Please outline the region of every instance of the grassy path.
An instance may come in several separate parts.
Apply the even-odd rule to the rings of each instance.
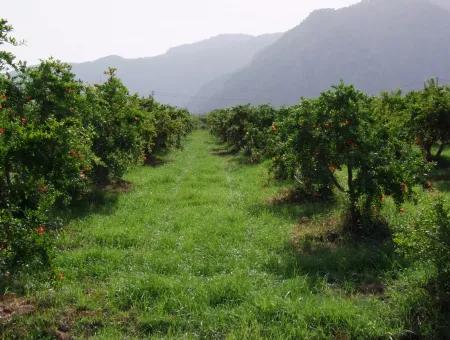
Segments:
[[[381,300],[364,296],[348,295],[333,287],[320,273],[309,270],[289,246],[293,228],[300,216],[327,214],[326,207],[312,204],[300,206],[289,205],[271,206],[265,201],[279,189],[269,182],[265,165],[251,166],[242,165],[231,156],[224,155],[206,132],[198,131],[189,137],[185,149],[171,154],[166,163],[155,168],[143,167],[133,170],[126,179],[133,183],[133,191],[104,199],[105,203],[75,220],[65,228],[58,241],[59,248],[55,266],[60,279],[48,284],[30,284],[29,289],[38,309],[38,313],[18,319],[5,329],[5,337],[26,335],[40,337],[69,334],[73,336],[108,339],[164,337],[173,338],[331,338],[348,335],[364,338],[386,334],[397,326],[387,321],[389,317]],[[309,263],[321,265],[310,257]]]

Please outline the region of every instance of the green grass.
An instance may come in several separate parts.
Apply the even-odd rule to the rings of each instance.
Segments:
[[[319,248],[300,254],[294,241],[300,219],[306,217],[314,221],[334,220],[340,204],[272,204],[267,201],[282,188],[270,180],[267,170],[268,164],[253,166],[241,164],[234,156],[226,154],[205,131],[196,131],[189,137],[184,150],[171,153],[164,164],[157,167],[139,167],[130,172],[126,179],[134,184],[130,192],[107,196],[98,205],[96,197],[59,233],[54,264],[58,279],[51,281],[31,277],[23,281],[27,298],[37,307],[33,314],[14,317],[11,321],[0,323],[2,338],[54,338],[59,329],[75,337],[90,337],[98,339],[149,338],[278,338],[282,339],[297,338],[319,339],[328,338],[386,338],[403,335],[408,326],[408,310],[404,311],[389,299],[389,286],[380,293],[372,294],[363,288],[372,285],[387,285],[397,279],[395,271],[400,265],[389,245],[350,245],[333,248]]]

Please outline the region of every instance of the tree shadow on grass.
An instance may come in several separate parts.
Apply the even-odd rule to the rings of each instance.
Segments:
[[[156,156],[152,156],[145,159],[144,164],[146,166],[152,167],[154,168],[163,166],[166,164],[171,162],[171,161],[162,156],[158,156],[160,155]]]
[[[327,215],[336,208],[337,203],[335,199],[321,200],[317,200],[303,199],[293,194],[294,191],[289,189],[282,189],[280,192],[268,198],[262,202],[259,202],[250,206],[249,212],[255,216],[259,216],[264,213],[268,213],[276,217],[294,222],[298,222],[302,218],[311,218],[314,216]]]
[[[239,151],[236,150],[225,145],[221,145],[223,146],[215,147],[210,149],[211,154],[215,155],[216,156],[220,156],[224,157],[229,156],[237,156],[239,152]]]
[[[441,192],[450,192],[450,181],[438,181],[433,185]]]
[[[439,191],[444,192],[450,192],[450,157],[445,157],[443,156],[437,163],[436,167],[432,171],[430,178],[434,185]]]
[[[382,239],[376,240],[363,239],[355,240],[345,233],[345,216],[336,211],[337,202],[332,200],[328,201],[307,202],[297,203],[275,196],[264,204],[256,205],[252,209],[252,213],[262,213],[258,211],[264,210],[278,217],[296,223],[289,239],[272,257],[266,264],[266,270],[285,279],[289,279],[298,276],[306,276],[310,278],[312,285],[319,285],[323,282],[350,293],[377,294],[383,294],[384,290],[383,280],[400,264],[401,260],[396,254],[392,238],[388,235]]]
[[[394,269],[399,266],[401,261],[394,251],[394,246],[391,241],[379,242],[355,242],[347,241],[335,242],[335,240],[305,238],[298,242],[289,242],[267,263],[266,270],[287,279],[299,276],[308,276],[311,280],[311,284],[315,286],[319,282],[325,282],[335,288],[341,289],[348,293],[356,293],[382,295],[385,289],[383,282]]]
[[[115,187],[95,188],[82,198],[78,200],[73,201],[69,207],[61,209],[57,212],[58,217],[62,218],[67,223],[74,219],[84,218],[92,214],[109,215],[113,214],[117,207],[119,196],[126,192],[131,190],[131,183],[125,181],[126,184]]]
[[[311,218],[314,216],[327,214],[332,211],[335,206],[335,202],[313,202],[300,204],[290,203],[286,203],[274,205],[267,203],[263,202],[254,204],[249,207],[249,213],[254,216],[260,216],[267,213],[278,218],[289,221],[293,223],[298,221],[302,218]]]

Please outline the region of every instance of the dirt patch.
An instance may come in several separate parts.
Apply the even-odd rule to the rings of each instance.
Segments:
[[[61,340],[70,340],[74,338],[68,333],[58,330],[55,333],[55,335],[56,339]]]
[[[4,295],[0,296],[0,321],[8,321],[15,315],[23,315],[33,313],[35,310],[35,306],[28,300],[24,298],[18,297],[15,294],[9,293]]]
[[[325,243],[328,247],[332,248],[342,241],[342,234],[341,230],[342,222],[342,218],[335,216],[329,216],[328,218],[317,220],[313,220],[307,217],[300,218],[299,222],[293,230],[291,236],[291,242],[295,249],[300,252],[308,252],[312,251],[311,247],[314,243],[323,246]],[[308,246],[304,247],[306,243]]]
[[[301,260],[301,269],[310,274],[324,277],[336,288],[350,296],[355,294],[370,295],[384,298],[386,287],[381,278],[384,272],[384,267],[373,268],[373,263],[377,263],[385,259],[388,254],[383,251],[380,244],[355,242],[347,237],[343,230],[343,222],[346,216],[338,215],[332,215],[319,219],[310,219],[303,216],[292,232],[290,242],[295,253]]]
[[[119,193],[124,193],[131,192],[133,189],[133,185],[131,182],[123,180],[122,180],[115,182],[108,185],[103,189],[110,192]]]
[[[312,203],[325,202],[330,201],[330,198],[317,193],[311,194],[302,193],[295,189],[291,188],[285,188],[275,195],[271,197],[266,200],[266,204],[274,206],[281,205],[289,204],[306,203]]]
[[[385,288],[386,288],[384,284],[380,282],[372,282],[374,283],[369,283],[363,284],[358,287],[359,292],[365,295],[374,295],[383,296],[385,292]]]
[[[144,163],[146,165],[152,167],[158,167],[163,165],[167,163],[167,161],[155,156],[153,156],[145,158]]]
[[[285,188],[278,193],[272,197],[269,197],[266,201],[267,204],[273,206],[286,204],[297,203],[301,202],[301,198],[299,194],[293,189]]]
[[[77,321],[84,318],[96,318],[101,317],[101,311],[81,310],[76,309],[72,308],[68,308],[61,316],[61,318],[55,326],[53,333],[56,338],[60,340],[69,340],[74,338],[70,333],[74,326]]]

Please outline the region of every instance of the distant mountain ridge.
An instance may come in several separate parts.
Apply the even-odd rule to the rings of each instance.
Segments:
[[[401,88],[406,90],[421,87],[426,79],[433,77],[450,78],[450,13],[426,0],[365,0],[358,4],[338,10],[328,9],[315,11],[298,26],[287,32],[273,44],[260,52],[247,67],[225,78],[210,89],[204,88],[200,91],[202,98],[193,100],[190,105],[195,112],[206,112],[213,109],[243,103],[285,105],[296,103],[301,96],[309,97],[316,96],[322,91],[342,80],[372,94],[376,94],[383,90]]]
[[[268,34],[256,37],[242,34],[224,34],[197,43],[184,45],[170,49],[166,54],[152,57],[133,59],[127,59],[117,56],[109,56],[90,62],[72,64],[73,72],[82,80],[89,83],[98,83],[104,81],[103,72],[109,67],[114,67],[118,69],[118,75],[129,89],[142,95],[149,95],[154,91],[156,98],[162,102],[184,107],[199,90],[205,84],[217,78],[234,72],[248,64],[255,54],[278,39],[282,34]]]
[[[264,35],[256,37],[243,34],[225,34],[192,44],[183,45],[170,49],[166,54],[150,58],[126,59],[116,56],[111,56],[87,63],[73,64],[73,70],[82,80],[92,83],[104,81],[103,71],[109,66],[118,68],[118,74],[131,91],[146,95],[155,91],[155,96],[159,101],[188,108],[195,113],[203,113],[218,108],[239,104],[250,103],[254,104],[269,103],[277,106],[296,103],[302,97],[313,97],[342,79],[373,95],[385,90],[421,88],[426,78],[437,77],[450,81],[450,0],[363,0],[357,4],[336,10],[324,9],[315,11],[296,27],[285,33]]]

